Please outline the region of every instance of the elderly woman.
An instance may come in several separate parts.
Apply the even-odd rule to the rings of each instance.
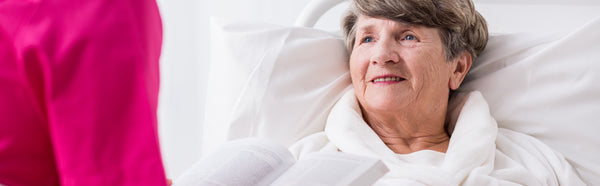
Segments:
[[[389,167],[390,171],[377,184],[438,185],[503,185],[508,184],[537,185],[582,185],[580,178],[565,158],[534,138],[518,132],[498,128],[482,95],[477,92],[452,94],[461,84],[476,57],[484,50],[488,37],[486,22],[476,10],[471,0],[355,0],[349,14],[342,20],[345,39],[350,55],[350,72],[354,90],[347,93],[332,109],[324,132],[308,136],[291,147],[298,158],[309,152],[323,150],[333,150],[379,158]]]

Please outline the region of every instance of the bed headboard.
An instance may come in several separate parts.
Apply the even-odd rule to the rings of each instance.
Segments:
[[[319,19],[321,17],[328,11],[337,5],[347,0],[312,0],[306,5],[300,14],[297,18],[293,26],[313,27]]]
[[[530,32],[539,33],[568,32],[585,24],[600,16],[600,1],[584,0],[475,0],[475,8],[485,17],[488,22],[490,33],[503,33]],[[346,0],[312,0],[304,8],[295,21],[295,26],[314,27],[321,28],[327,30],[339,30],[340,26],[340,17],[347,8],[349,2]]]

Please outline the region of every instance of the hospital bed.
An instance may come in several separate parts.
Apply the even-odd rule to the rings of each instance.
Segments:
[[[477,8],[488,21],[490,32],[490,39],[486,49],[477,60],[459,91],[480,90],[490,105],[491,112],[500,127],[522,132],[537,138],[565,156],[586,182],[592,185],[600,184],[600,128],[600,47],[600,3],[592,1],[543,1],[539,0],[513,1],[482,0],[475,2]],[[320,19],[332,19],[323,17],[331,8],[344,10],[348,3],[343,0],[313,0],[303,10],[292,27],[260,23],[253,23],[215,19],[211,19],[211,61],[208,87],[203,140],[204,151],[208,151],[228,140],[253,136],[273,139],[287,146],[312,133],[322,130],[329,110],[345,90],[351,89],[347,66],[347,55],[339,31],[326,31],[311,27],[318,25]],[[340,15],[333,15],[336,21]]]

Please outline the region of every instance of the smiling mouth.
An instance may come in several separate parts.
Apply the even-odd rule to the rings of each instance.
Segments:
[[[382,77],[380,78],[376,78],[370,81],[374,83],[381,82],[397,82],[402,81],[407,79],[400,77]]]

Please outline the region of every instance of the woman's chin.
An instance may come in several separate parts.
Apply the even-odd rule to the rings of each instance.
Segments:
[[[365,106],[370,110],[376,111],[380,112],[393,111],[400,109],[407,106],[409,103],[408,99],[404,99],[403,97],[396,97],[398,96],[392,97],[382,96],[380,97],[372,97],[365,99],[363,105],[367,105]]]

